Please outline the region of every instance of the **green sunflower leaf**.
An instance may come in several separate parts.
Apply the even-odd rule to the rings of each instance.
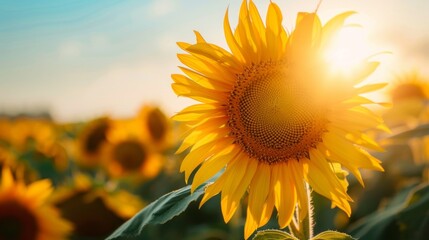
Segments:
[[[356,240],[353,237],[345,233],[335,231],[327,230],[329,231],[325,231],[310,239],[313,240]]]
[[[429,212],[429,184],[421,184],[417,185],[412,185],[400,192],[389,202],[385,208],[372,214],[357,222],[350,228],[348,232],[357,237],[363,239],[426,239],[426,237],[429,233],[429,218],[427,213]]]
[[[293,236],[289,233],[283,231],[272,229],[268,230],[266,230],[258,231],[255,235],[253,239],[254,240],[298,240],[297,238]]]
[[[107,239],[111,240],[116,239],[125,239],[129,240],[142,238],[144,229],[149,225],[158,224],[162,224],[170,220],[181,213],[186,210],[189,204],[197,199],[204,194],[205,188],[209,183],[204,183],[191,194],[190,186],[186,186],[184,187],[164,195],[147,206],[113,232]]]

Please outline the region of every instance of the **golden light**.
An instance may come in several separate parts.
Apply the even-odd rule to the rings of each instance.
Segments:
[[[365,35],[363,29],[359,27],[346,27],[339,31],[325,51],[324,56],[328,62],[332,72],[338,74],[351,74],[356,66],[357,66],[366,58],[371,55],[370,51],[370,47],[365,39]]]

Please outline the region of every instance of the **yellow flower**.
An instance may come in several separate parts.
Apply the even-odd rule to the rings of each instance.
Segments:
[[[109,129],[111,125],[111,121],[108,117],[103,117],[91,121],[84,126],[77,139],[76,159],[78,164],[84,167],[91,168],[99,166],[103,162],[102,155],[103,149],[106,143],[106,134]]]
[[[124,190],[119,190],[115,187],[111,187],[110,183],[100,185],[100,184],[94,181],[86,175],[78,173],[74,175],[73,182],[69,185],[62,186],[57,189],[50,200],[54,205],[58,207],[65,218],[73,223],[75,227],[73,236],[77,239],[88,237],[99,239],[106,237],[124,222],[129,219],[144,207],[145,203],[138,197]]]
[[[310,185],[313,190],[330,199],[333,205],[339,207],[349,215],[351,211],[345,178],[339,178],[341,171],[337,165],[345,167],[355,175],[359,182],[363,184],[359,168],[365,168],[383,171],[379,161],[366,152],[363,147],[380,151],[378,144],[364,134],[364,130],[375,128],[387,130],[381,118],[362,105],[375,103],[359,95],[384,87],[386,84],[355,86],[375,70],[379,63],[364,61],[352,76],[333,75],[326,65],[323,52],[333,35],[342,27],[345,20],[352,12],[341,13],[322,26],[316,13],[299,13],[294,31],[288,34],[282,26],[282,15],[278,6],[271,2],[269,6],[265,26],[254,3],[244,0],[242,5],[236,30],[232,33],[227,12],[224,21],[224,31],[230,52],[216,45],[206,42],[200,34],[196,31],[196,44],[177,43],[188,54],[178,54],[178,59],[188,67],[180,67],[184,74],[174,74],[172,87],[177,95],[191,98],[201,103],[182,109],[173,119],[187,123],[193,128],[184,139],[178,153],[190,148],[180,167],[187,181],[192,172],[199,166],[192,181],[192,191],[221,170],[225,170],[215,182],[206,188],[201,205],[215,195],[221,193],[221,208],[225,222],[229,221],[237,209],[244,194],[248,192],[247,216],[245,226],[245,238],[249,237],[257,228],[266,224],[275,207],[278,213],[278,222],[282,229],[290,223],[296,206],[300,209],[300,220],[306,216],[308,204],[306,184]]]
[[[12,150],[7,149],[2,147],[0,147],[0,169],[5,168],[6,168],[10,169],[14,176],[21,181],[25,182],[26,183],[33,182],[39,179],[38,174],[34,169],[28,167],[28,165],[18,160]]]
[[[162,151],[166,149],[172,145],[173,141],[171,121],[166,117],[164,113],[160,108],[150,105],[144,105],[140,110],[136,119],[139,123],[142,129],[140,130],[147,140],[147,142],[154,146],[158,151]]]
[[[146,205],[139,197],[124,190],[117,189],[116,186],[112,186],[110,182],[101,184],[95,181],[86,175],[79,173],[74,175],[73,180],[69,185],[63,185],[58,188],[50,199],[53,204],[58,207],[65,218],[74,224],[75,228],[73,232],[73,237],[77,239],[84,238],[90,238],[101,239],[106,237],[127,220],[133,216]]]
[[[54,123],[49,120],[42,119],[20,118],[11,122],[11,128],[10,139],[13,145],[19,149],[24,149],[29,147],[34,144],[37,149],[44,152],[51,147],[55,143],[56,139],[56,134],[55,130]]]
[[[397,103],[401,101],[412,99],[427,100],[429,97],[429,82],[421,76],[416,72],[410,73],[397,78],[396,81],[392,85],[390,89],[390,96],[393,104]]]
[[[385,113],[384,118],[387,124],[392,127],[410,124],[414,124],[420,120],[426,121],[429,119],[426,105],[429,98],[429,81],[416,72],[412,72],[396,78],[392,83],[387,93],[394,105]]]
[[[0,189],[0,239],[26,239],[51,240],[66,239],[67,235],[71,232],[72,228],[71,224],[60,217],[58,210],[46,202],[47,197],[51,194],[52,190],[51,183],[47,180],[41,180],[33,183],[27,186],[20,182],[14,180],[8,168],[3,168]]]
[[[148,144],[138,126],[140,123],[135,121],[135,119],[128,119],[126,120],[116,120],[107,134],[107,138],[109,143],[104,153],[107,169],[111,176],[116,177],[124,177],[126,176],[134,178],[136,180],[146,180],[157,176],[162,168],[164,160],[160,154]]]
[[[19,154],[28,151],[33,151],[47,159],[52,160],[57,170],[63,171],[68,167],[68,162],[66,152],[63,146],[59,142],[55,123],[50,120],[46,119],[19,118],[14,120],[10,120],[10,126],[9,141],[12,146]]]
[[[0,144],[4,144],[9,142],[10,140],[11,130],[11,126],[12,124],[10,120],[6,118],[0,118]]]

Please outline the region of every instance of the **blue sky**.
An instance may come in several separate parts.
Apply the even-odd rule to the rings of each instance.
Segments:
[[[175,42],[180,41],[193,42],[193,30],[199,30],[208,41],[225,47],[222,25],[225,9],[229,7],[231,22],[235,25],[241,0],[177,0],[125,1],[113,0],[95,1],[75,0],[39,1],[21,0],[0,2],[0,112],[34,111],[44,109],[49,110],[56,119],[63,121],[83,120],[105,114],[111,114],[119,117],[133,115],[144,102],[157,104],[170,114],[178,111],[190,101],[175,96],[170,87],[171,82],[170,75],[178,72],[176,54],[180,52]],[[325,0],[318,11],[323,22],[341,11],[356,10],[358,14],[350,18],[351,22],[360,23],[363,27],[360,32],[368,50],[373,53],[391,50],[392,54],[380,56],[382,64],[374,78],[378,80],[389,80],[398,74],[415,69],[429,77],[429,30],[426,11],[429,7],[429,1],[417,0],[371,0]],[[297,11],[313,11],[319,1],[312,0],[276,0],[283,11],[285,27],[292,29]],[[264,18],[269,0],[255,0]]]

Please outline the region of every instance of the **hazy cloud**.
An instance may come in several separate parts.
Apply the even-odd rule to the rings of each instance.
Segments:
[[[80,42],[76,41],[67,41],[60,44],[59,49],[59,54],[61,57],[68,58],[78,57],[81,55],[83,46]]]
[[[176,4],[175,0],[153,0],[150,4],[147,9],[147,14],[148,12],[149,16],[156,17],[161,17],[166,15],[172,12],[176,8]]]

